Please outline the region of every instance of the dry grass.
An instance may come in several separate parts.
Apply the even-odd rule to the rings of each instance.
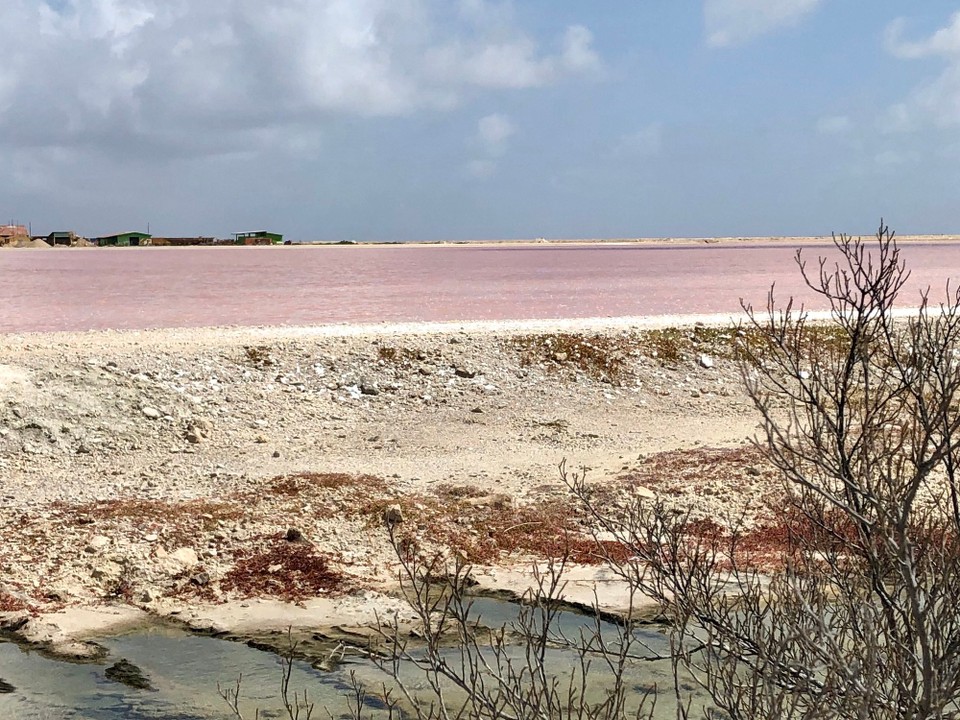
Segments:
[[[203,500],[198,500],[179,502],[169,502],[154,500],[118,499],[73,506],[73,513],[92,519],[127,519],[142,522],[171,522],[196,519],[209,520],[232,520],[243,516],[243,509],[231,503]]]
[[[414,548],[430,547],[443,548],[472,564],[492,564],[512,556],[540,559],[551,559],[565,557],[574,562],[589,564],[603,563],[601,550],[585,525],[585,519],[577,503],[567,499],[549,500],[516,507],[506,496],[483,496],[473,487],[446,486],[439,488],[436,496],[411,496],[384,498],[368,502],[360,511],[372,524],[379,521],[388,506],[400,505],[405,521],[400,534],[405,545]],[[623,550],[614,543],[605,544],[604,551],[616,555]]]
[[[631,355],[636,355],[636,346],[629,335],[617,336],[602,334],[554,333],[552,334],[522,335],[510,339],[507,344],[520,353],[520,365],[527,366],[541,364],[556,368],[572,367],[597,380],[619,384],[629,375]]]
[[[385,490],[385,484],[383,480],[377,477],[369,475],[354,475],[343,473],[318,473],[304,472],[290,475],[278,476],[271,480],[266,491],[273,495],[291,497],[297,497],[307,494],[314,494],[320,491],[339,490],[361,488],[370,491]]]
[[[554,369],[573,368],[597,380],[620,384],[632,374],[634,363],[641,358],[655,359],[665,364],[677,364],[704,354],[727,360],[738,360],[745,345],[759,350],[768,340],[762,332],[752,327],[695,325],[691,327],[676,327],[617,334],[556,333],[521,335],[507,340],[506,345],[519,353],[522,366],[541,365]],[[807,326],[800,350],[804,355],[818,355],[825,350],[843,350],[847,339],[843,329],[832,323],[816,323]]]
[[[383,346],[377,347],[377,356],[379,360],[389,363],[402,364],[408,364],[425,359],[425,355],[423,351],[405,347]]]
[[[748,478],[754,483],[770,481],[776,475],[775,471],[765,459],[761,451],[752,445],[733,448],[702,448],[661,452],[648,457],[637,468],[618,477],[619,483],[627,486],[636,485],[656,489],[668,484],[678,487],[697,487],[708,481],[721,481],[735,485],[741,484]]]

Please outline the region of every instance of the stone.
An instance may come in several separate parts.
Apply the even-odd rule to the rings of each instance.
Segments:
[[[393,527],[403,523],[404,521],[404,517],[401,506],[398,504],[393,504],[384,509],[382,516],[384,523],[389,527]]]
[[[463,367],[457,367],[453,369],[455,374],[458,377],[466,379],[472,379],[477,376],[477,372],[471,369]]]
[[[184,436],[187,441],[192,444],[198,444],[202,442],[205,436],[199,431],[194,428],[189,428],[186,432]]]
[[[706,369],[711,369],[714,367],[715,363],[714,359],[710,356],[705,354],[700,354],[698,362],[700,366]]]
[[[95,553],[107,547],[111,542],[109,538],[101,535],[98,535],[91,538],[84,550],[89,553]]]
[[[202,587],[209,585],[211,581],[210,575],[206,571],[202,571],[197,573],[190,578],[190,583],[197,586]]]
[[[359,386],[362,395],[372,396],[376,396],[380,394],[380,390],[378,385],[376,383],[372,383],[368,381],[362,381]]]
[[[286,532],[285,539],[289,542],[301,542],[304,538],[302,533],[299,529],[291,527]]]
[[[159,538],[158,535],[154,534],[148,534],[143,537],[144,541],[149,543],[153,543],[157,542]]]
[[[146,406],[141,409],[142,414],[149,419],[154,420],[159,420],[162,416],[161,412],[155,408]]]
[[[169,558],[186,567],[192,567],[198,564],[199,560],[197,553],[192,548],[182,547],[170,553]]]
[[[277,450],[276,450],[272,453],[272,457],[275,459],[277,459],[281,457],[281,453]]]
[[[140,668],[125,659],[121,659],[116,663],[105,670],[104,675],[107,679],[127,686],[138,690],[155,691],[149,680]]]

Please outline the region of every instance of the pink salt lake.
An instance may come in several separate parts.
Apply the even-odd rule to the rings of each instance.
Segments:
[[[571,244],[547,245],[362,246],[237,248],[150,248],[18,250],[0,251],[0,333],[219,326],[308,326],[353,323],[550,319],[737,313],[741,298],[761,306],[772,283],[776,283],[778,298],[794,295],[815,309],[823,306],[802,285],[790,245],[715,245],[683,246]],[[934,299],[942,299],[946,281],[960,278],[960,243],[904,244],[902,254],[913,274],[900,299],[903,306],[916,306],[921,288],[932,287]],[[803,251],[812,264],[830,248],[816,245]]]

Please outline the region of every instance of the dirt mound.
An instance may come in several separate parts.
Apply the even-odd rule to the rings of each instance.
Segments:
[[[51,249],[51,246],[43,240],[39,238],[32,239],[24,237],[22,238],[16,238],[12,240],[11,245],[12,247],[24,249]]]

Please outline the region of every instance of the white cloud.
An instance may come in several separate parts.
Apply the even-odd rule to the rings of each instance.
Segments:
[[[840,135],[848,132],[853,129],[853,124],[850,118],[844,115],[826,116],[819,119],[816,125],[817,132],[823,135]]]
[[[729,47],[738,45],[783,27],[794,25],[818,8],[822,4],[822,0],[705,0],[704,9],[704,16],[707,44],[712,47]]]
[[[510,118],[503,114],[495,113],[483,117],[478,121],[476,135],[471,139],[471,143],[476,146],[484,157],[477,158],[467,163],[466,170],[469,175],[476,178],[485,179],[494,175],[498,167],[497,159],[505,153],[509,138],[515,134],[516,129]]]
[[[946,64],[940,75],[920,85],[905,99],[889,108],[881,123],[881,129],[888,131],[910,131],[929,124],[944,127],[960,125],[960,12],[956,12],[951,18],[948,24],[928,37],[918,40],[907,40],[903,38],[906,22],[902,19],[895,20],[888,26],[885,39],[887,50],[896,57],[907,60],[932,57],[942,58]]]
[[[491,114],[478,121],[477,138],[484,150],[491,155],[502,155],[506,148],[506,142],[516,131],[515,127],[509,118],[502,114]]]
[[[629,154],[644,157],[651,157],[657,155],[661,152],[663,143],[663,127],[661,123],[653,123],[634,132],[621,137],[616,149],[617,154]]]
[[[115,156],[133,153],[152,157],[189,156],[249,150],[249,142],[268,142],[284,133],[307,133],[304,143],[314,147],[318,129],[333,115],[397,116],[424,110],[443,111],[480,92],[536,88],[598,71],[602,67],[589,30],[575,25],[550,43],[542,43],[520,28],[508,5],[481,0],[464,0],[460,14],[449,15],[444,0],[219,0],[68,0],[55,6],[42,0],[2,0],[0,22],[8,39],[0,72],[0,143],[13,147],[74,147]]]

